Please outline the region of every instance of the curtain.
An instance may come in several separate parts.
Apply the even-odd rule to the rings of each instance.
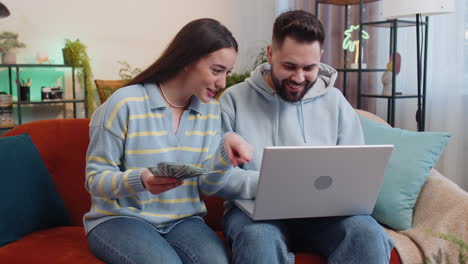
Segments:
[[[468,37],[468,0],[456,0],[457,9],[456,13],[429,17],[426,111],[426,131],[443,131],[452,133],[452,137],[444,153],[436,165],[436,169],[464,189],[468,191],[468,134],[463,132],[468,130],[468,73]],[[345,10],[342,6],[320,4],[318,15],[324,25],[326,32],[326,38],[323,62],[337,68],[343,68],[343,52],[341,45],[343,39]],[[415,94],[417,81],[416,70],[416,35],[414,27],[399,28],[397,49],[402,58],[401,72],[397,76],[397,90],[406,93]],[[368,31],[372,39],[363,48],[368,51],[363,55],[363,61],[367,63],[368,68],[384,68],[389,58],[389,33],[378,29],[369,28]],[[415,118],[417,107],[417,99],[398,99],[396,103],[395,126],[413,131],[417,129]],[[367,73],[363,75],[362,89],[363,93],[380,93],[382,88],[381,77],[382,73]],[[383,99],[363,99],[361,108],[374,113],[386,119],[387,101]],[[277,6],[287,7],[291,9],[302,9],[315,14],[314,0],[277,0]],[[384,19],[379,16],[381,5],[381,1],[366,4],[363,16],[363,21],[374,21]],[[347,92],[347,97],[351,104],[356,108],[357,92],[357,76],[348,73]],[[358,6],[350,6],[348,25],[358,25]],[[342,89],[343,85],[342,81],[343,73],[339,76],[335,86]]]
[[[452,133],[452,137],[444,153],[440,159],[436,167],[441,172],[464,189],[468,191],[468,134],[464,131],[468,131],[468,23],[468,0],[456,0],[456,13],[429,17],[429,38],[427,88],[426,131],[447,131]]]

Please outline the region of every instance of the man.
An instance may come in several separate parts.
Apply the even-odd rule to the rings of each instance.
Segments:
[[[320,63],[323,52],[324,34],[322,23],[313,15],[304,11],[290,11],[280,15],[274,22],[272,42],[267,48],[268,62],[256,68],[249,79],[227,90],[220,98],[224,130],[238,133],[253,145],[255,153],[251,162],[232,171],[230,184],[224,187],[220,195],[228,199],[237,198],[250,199],[254,197],[258,180],[262,151],[265,146],[298,145],[349,145],[364,144],[363,135],[359,120],[355,112],[337,88],[332,87],[338,73],[329,66]],[[329,263],[388,263],[393,244],[382,228],[374,219],[367,215],[267,221],[253,221],[238,208],[231,205],[224,217],[224,232],[232,248],[235,263],[294,263],[293,251],[301,251],[316,252],[327,257]]]

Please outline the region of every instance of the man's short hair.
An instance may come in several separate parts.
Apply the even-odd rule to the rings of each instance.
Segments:
[[[308,12],[300,10],[296,10],[292,11],[288,11],[281,14],[276,19],[274,23],[272,37],[273,45],[280,48],[287,36],[299,42],[310,43],[310,42],[319,41],[321,47],[323,47],[325,36],[323,26],[316,16]]]

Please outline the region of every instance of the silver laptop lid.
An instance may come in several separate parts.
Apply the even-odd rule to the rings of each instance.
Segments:
[[[300,218],[364,214],[370,214],[375,204],[393,146],[389,145],[360,145],[356,146],[299,146],[267,147],[264,150],[255,204],[254,220],[271,219]]]

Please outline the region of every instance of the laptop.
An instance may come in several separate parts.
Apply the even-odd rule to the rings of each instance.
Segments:
[[[254,220],[262,220],[340,216],[366,214],[371,214],[375,205],[393,147],[393,145],[341,145],[337,146],[297,146],[265,147],[263,154],[258,185],[255,200],[233,200],[236,205]]]

